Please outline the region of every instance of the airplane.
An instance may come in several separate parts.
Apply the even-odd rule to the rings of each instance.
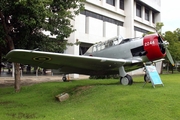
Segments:
[[[145,65],[143,64],[148,62],[152,63],[159,60],[163,59],[166,54],[168,58],[172,65],[174,65],[174,62],[167,48],[169,43],[163,40],[160,35],[156,34],[151,34],[143,37],[131,38],[124,39],[120,36],[109,39],[103,42],[99,42],[93,45],[88,49],[84,55],[75,55],[59,53],[48,52],[32,50],[16,49],[10,51],[6,56],[7,60],[11,62],[15,62],[25,64],[29,64],[33,66],[38,66],[43,68],[52,69],[59,69],[64,74],[63,79],[65,82],[67,79],[65,75],[68,74],[73,73],[89,75],[106,75],[119,74],[120,78],[120,83],[123,85],[133,85],[133,79],[127,72],[141,68]]]

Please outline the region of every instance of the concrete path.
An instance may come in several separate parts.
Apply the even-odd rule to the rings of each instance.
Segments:
[[[63,82],[62,79],[62,75],[55,75],[53,76],[49,74],[50,75],[42,75],[38,76],[32,75],[27,75],[21,76],[21,83],[22,85],[26,85],[38,83],[47,82],[51,82],[55,81],[59,82]],[[10,75],[12,74],[1,74],[0,79],[0,87],[3,86],[13,86],[14,84],[14,78]],[[79,75],[79,78],[78,79],[74,79],[70,78],[72,80],[88,79],[89,77],[90,76],[83,75]]]

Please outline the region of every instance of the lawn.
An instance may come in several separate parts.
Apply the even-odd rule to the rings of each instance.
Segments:
[[[126,86],[120,85],[118,79],[110,80],[80,80],[69,82],[52,82],[36,84],[29,86],[23,86],[21,92],[15,94],[13,87],[0,88],[0,120],[20,120],[29,120],[33,119],[38,120],[81,120],[146,120],[150,120],[154,119],[163,120],[176,120],[180,118],[180,93],[179,95],[180,87],[180,74],[171,74],[169,75],[161,75],[161,78],[164,84],[164,87],[160,85],[156,86],[154,89],[151,84],[147,84],[143,88],[143,76],[134,77],[135,83],[130,86]],[[58,102],[55,98],[56,95],[61,93],[66,92],[70,94],[70,98],[66,101],[62,102]]]

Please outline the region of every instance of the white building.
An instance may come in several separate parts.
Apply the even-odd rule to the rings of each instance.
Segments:
[[[161,0],[86,0],[85,6],[85,10],[79,15],[75,17],[75,20],[71,22],[76,30],[73,34],[72,32],[71,36],[68,39],[68,41],[74,43],[77,41],[81,42],[81,44],[77,46],[73,46],[69,47],[68,48],[65,52],[66,53],[79,55],[77,54],[82,54],[94,43],[105,40],[120,35],[124,38],[140,37],[144,33],[151,31],[155,31],[155,26],[156,22],[160,22],[161,20]],[[78,78],[78,75],[73,76]]]

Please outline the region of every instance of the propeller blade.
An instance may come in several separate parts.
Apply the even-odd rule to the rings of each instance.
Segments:
[[[170,53],[168,49],[166,48],[165,47],[166,53],[166,54],[169,60],[172,65],[173,66],[174,66],[174,62]]]
[[[157,33],[160,38],[161,41],[164,48],[165,48],[166,54],[169,60],[172,65],[173,66],[174,66],[174,62],[170,53],[168,49],[167,48],[169,44],[169,42],[165,41],[164,40],[161,36],[157,31],[156,29],[156,31]]]
[[[156,29],[155,27],[155,30],[157,34],[160,38],[161,43],[160,44],[164,47],[167,57],[172,65],[173,66],[174,66],[174,62],[170,53],[168,49],[167,48],[169,44],[169,42],[165,41],[161,36]]]

